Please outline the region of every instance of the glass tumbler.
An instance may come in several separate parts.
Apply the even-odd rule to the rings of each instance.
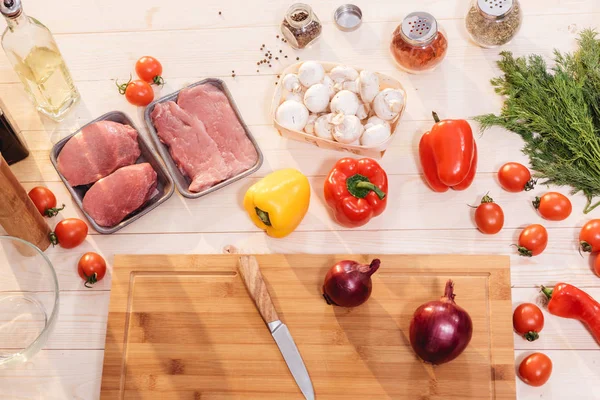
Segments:
[[[48,259],[38,248],[26,241],[8,236],[0,236],[0,366],[6,366],[26,361],[30,359],[44,346],[55,324],[59,308],[59,290],[57,278],[53,267]]]

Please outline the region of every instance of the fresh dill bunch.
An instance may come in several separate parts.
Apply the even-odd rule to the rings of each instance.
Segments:
[[[579,48],[574,54],[563,54],[555,50],[555,65],[551,70],[540,55],[516,58],[509,52],[502,52],[498,64],[504,75],[491,81],[497,93],[506,97],[500,115],[490,114],[476,117],[483,131],[493,126],[500,126],[519,134],[526,144],[522,150],[529,157],[530,163],[541,183],[573,187],[572,193],[583,192],[588,201],[583,213],[588,213],[600,204],[591,204],[594,198],[600,196],[600,43],[596,38],[596,32],[588,29],[582,32],[579,39]]]

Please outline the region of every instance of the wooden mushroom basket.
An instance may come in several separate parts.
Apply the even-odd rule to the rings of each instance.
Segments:
[[[390,76],[376,72],[380,81],[380,90],[390,88],[402,90],[405,100],[405,104],[397,118],[391,121],[391,136],[385,141],[374,146],[360,146],[340,143],[333,140],[325,139],[307,133],[302,131],[288,129],[280,125],[277,121],[275,117],[277,109],[284,100],[283,78],[290,73],[297,73],[303,62],[292,65],[282,71],[281,76],[276,88],[271,108],[271,115],[273,119],[274,125],[278,130],[281,136],[295,140],[310,143],[321,148],[350,152],[354,154],[374,158],[381,158],[390,144],[394,139],[399,126],[399,122],[403,114],[406,107],[406,91],[400,82],[396,79]],[[316,61],[322,64],[327,74],[335,67],[342,64]],[[359,68],[355,69],[359,72],[363,70]]]

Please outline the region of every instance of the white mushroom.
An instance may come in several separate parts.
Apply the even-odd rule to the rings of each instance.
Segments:
[[[329,96],[329,90],[327,86],[323,84],[315,84],[308,89],[305,94],[304,99],[304,103],[308,110],[314,113],[324,112],[327,108],[329,104],[330,97]]]
[[[386,124],[367,124],[365,127],[366,129],[364,133],[361,137],[360,141],[363,146],[374,146],[378,144],[382,143],[386,140],[391,136],[391,130],[389,124],[385,123]]]
[[[324,67],[319,63],[315,61],[308,61],[303,63],[300,67],[298,71],[298,77],[300,82],[303,86],[308,87],[322,82],[325,75]]]
[[[322,83],[328,87],[329,94],[330,100],[337,92],[333,80],[331,79],[329,75],[325,75]]]
[[[359,93],[360,89],[360,80],[358,77],[357,79],[343,82],[341,86],[343,90],[348,90],[354,93]]]
[[[404,106],[404,96],[402,90],[387,88],[380,92],[375,98],[373,104],[373,108],[377,116],[382,119],[387,121],[392,120],[397,117]]]
[[[367,118],[371,109],[369,104],[367,103],[363,103],[359,105],[356,115],[360,120],[363,120]]]
[[[295,74],[287,74],[283,79],[282,84],[285,89],[290,92],[299,92],[303,89],[302,88],[300,81],[297,75]]]
[[[300,102],[292,101],[288,100],[281,104],[276,111],[276,119],[279,124],[285,128],[293,130],[303,130],[307,123],[309,115],[309,113],[305,106]]]
[[[359,139],[364,132],[364,128],[359,118],[354,115],[345,115],[342,122],[334,125],[333,136],[335,140],[341,143],[348,144],[352,143]]]
[[[307,122],[304,128],[304,131],[309,134],[314,135],[315,133],[315,122],[319,116],[318,114],[310,114],[308,118]]]
[[[358,72],[354,68],[347,66],[335,66],[330,72],[330,76],[333,81],[337,83],[342,83],[346,81],[351,81],[356,80],[359,76]]]
[[[287,100],[303,103],[305,92],[301,90],[302,91],[294,92],[286,92],[283,97],[285,101],[289,101]]]
[[[333,122],[340,123],[340,118],[333,114],[327,114],[321,116],[316,119],[314,126],[314,131],[316,136],[325,139],[333,140],[333,130],[334,126]]]
[[[390,131],[391,131],[391,127],[389,122],[387,121],[385,121],[380,118],[376,116],[371,116],[367,121],[365,128],[366,129],[370,128],[371,126],[378,125],[382,124],[387,126]]]
[[[379,78],[377,74],[369,71],[364,70],[360,72],[360,81],[359,90],[362,101],[366,103],[371,103],[379,92]]]
[[[359,100],[356,94],[350,91],[346,90],[342,90],[335,95],[332,100],[330,105],[332,113],[342,113],[346,115],[355,115],[358,110],[359,106]]]

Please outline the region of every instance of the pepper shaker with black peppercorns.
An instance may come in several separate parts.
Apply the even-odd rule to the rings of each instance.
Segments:
[[[321,34],[322,28],[322,24],[309,5],[298,3],[293,5],[288,9],[281,25],[281,32],[289,44],[296,49],[302,49],[314,42]]]

